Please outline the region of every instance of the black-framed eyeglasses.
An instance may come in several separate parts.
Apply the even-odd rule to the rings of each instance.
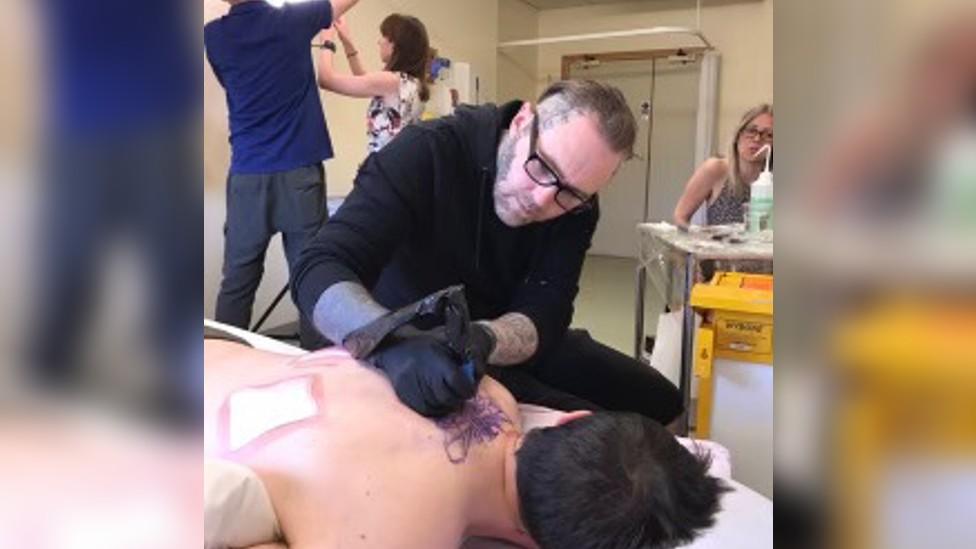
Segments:
[[[761,143],[773,143],[773,130],[761,130],[755,126],[747,126],[741,133],[742,136],[752,140],[759,139]]]
[[[536,184],[549,187],[556,187],[555,201],[565,211],[575,213],[586,211],[593,207],[594,197],[575,188],[563,182],[555,170],[540,154],[537,148],[538,135],[539,131],[538,115],[534,114],[532,123],[530,136],[529,155],[523,166],[526,173]]]

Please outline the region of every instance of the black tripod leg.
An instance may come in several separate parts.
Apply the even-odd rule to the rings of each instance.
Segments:
[[[258,331],[264,323],[287,292],[290,286],[287,283],[278,294],[256,323],[253,326],[250,331],[257,333]]]

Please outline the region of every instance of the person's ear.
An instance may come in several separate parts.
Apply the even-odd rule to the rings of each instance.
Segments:
[[[593,414],[591,411],[583,410],[576,410],[578,411],[569,412],[562,414],[556,421],[555,426],[561,426],[573,421]]]
[[[512,120],[509,127],[509,132],[515,135],[521,135],[525,128],[528,128],[535,114],[531,102],[524,102],[521,107]]]

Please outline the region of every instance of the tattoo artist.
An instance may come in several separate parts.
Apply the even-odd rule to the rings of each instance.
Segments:
[[[488,373],[504,384],[519,401],[565,410],[600,409],[635,411],[667,425],[683,411],[679,390],[656,370],[591,339],[586,331],[569,329],[582,266],[599,218],[596,194],[608,185],[620,164],[631,156],[637,126],[622,94],[616,88],[592,81],[565,81],[550,85],[535,105],[517,100],[503,105],[461,106],[453,116],[409,126],[380,152],[367,157],[344,204],[303,251],[291,284],[296,302],[326,338],[341,344],[349,333],[431,293],[454,284],[463,284],[472,322],[469,346],[489,365]],[[446,342],[442,330],[405,329],[365,359],[388,374],[400,399],[423,415],[436,416],[456,408],[475,393],[478,378],[458,375],[459,359]]]

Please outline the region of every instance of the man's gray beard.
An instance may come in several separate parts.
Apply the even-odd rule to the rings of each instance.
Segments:
[[[505,131],[499,144],[496,159],[496,175],[494,183],[493,192],[494,207],[497,215],[506,225],[511,225],[512,220],[505,209],[504,198],[500,195],[499,184],[501,181],[505,180],[509,173],[515,156],[515,149],[519,136],[510,131]]]
[[[496,183],[500,180],[504,179],[508,174],[515,156],[515,146],[519,136],[514,134],[510,131],[506,130],[503,134],[500,144],[499,143],[496,159]]]

